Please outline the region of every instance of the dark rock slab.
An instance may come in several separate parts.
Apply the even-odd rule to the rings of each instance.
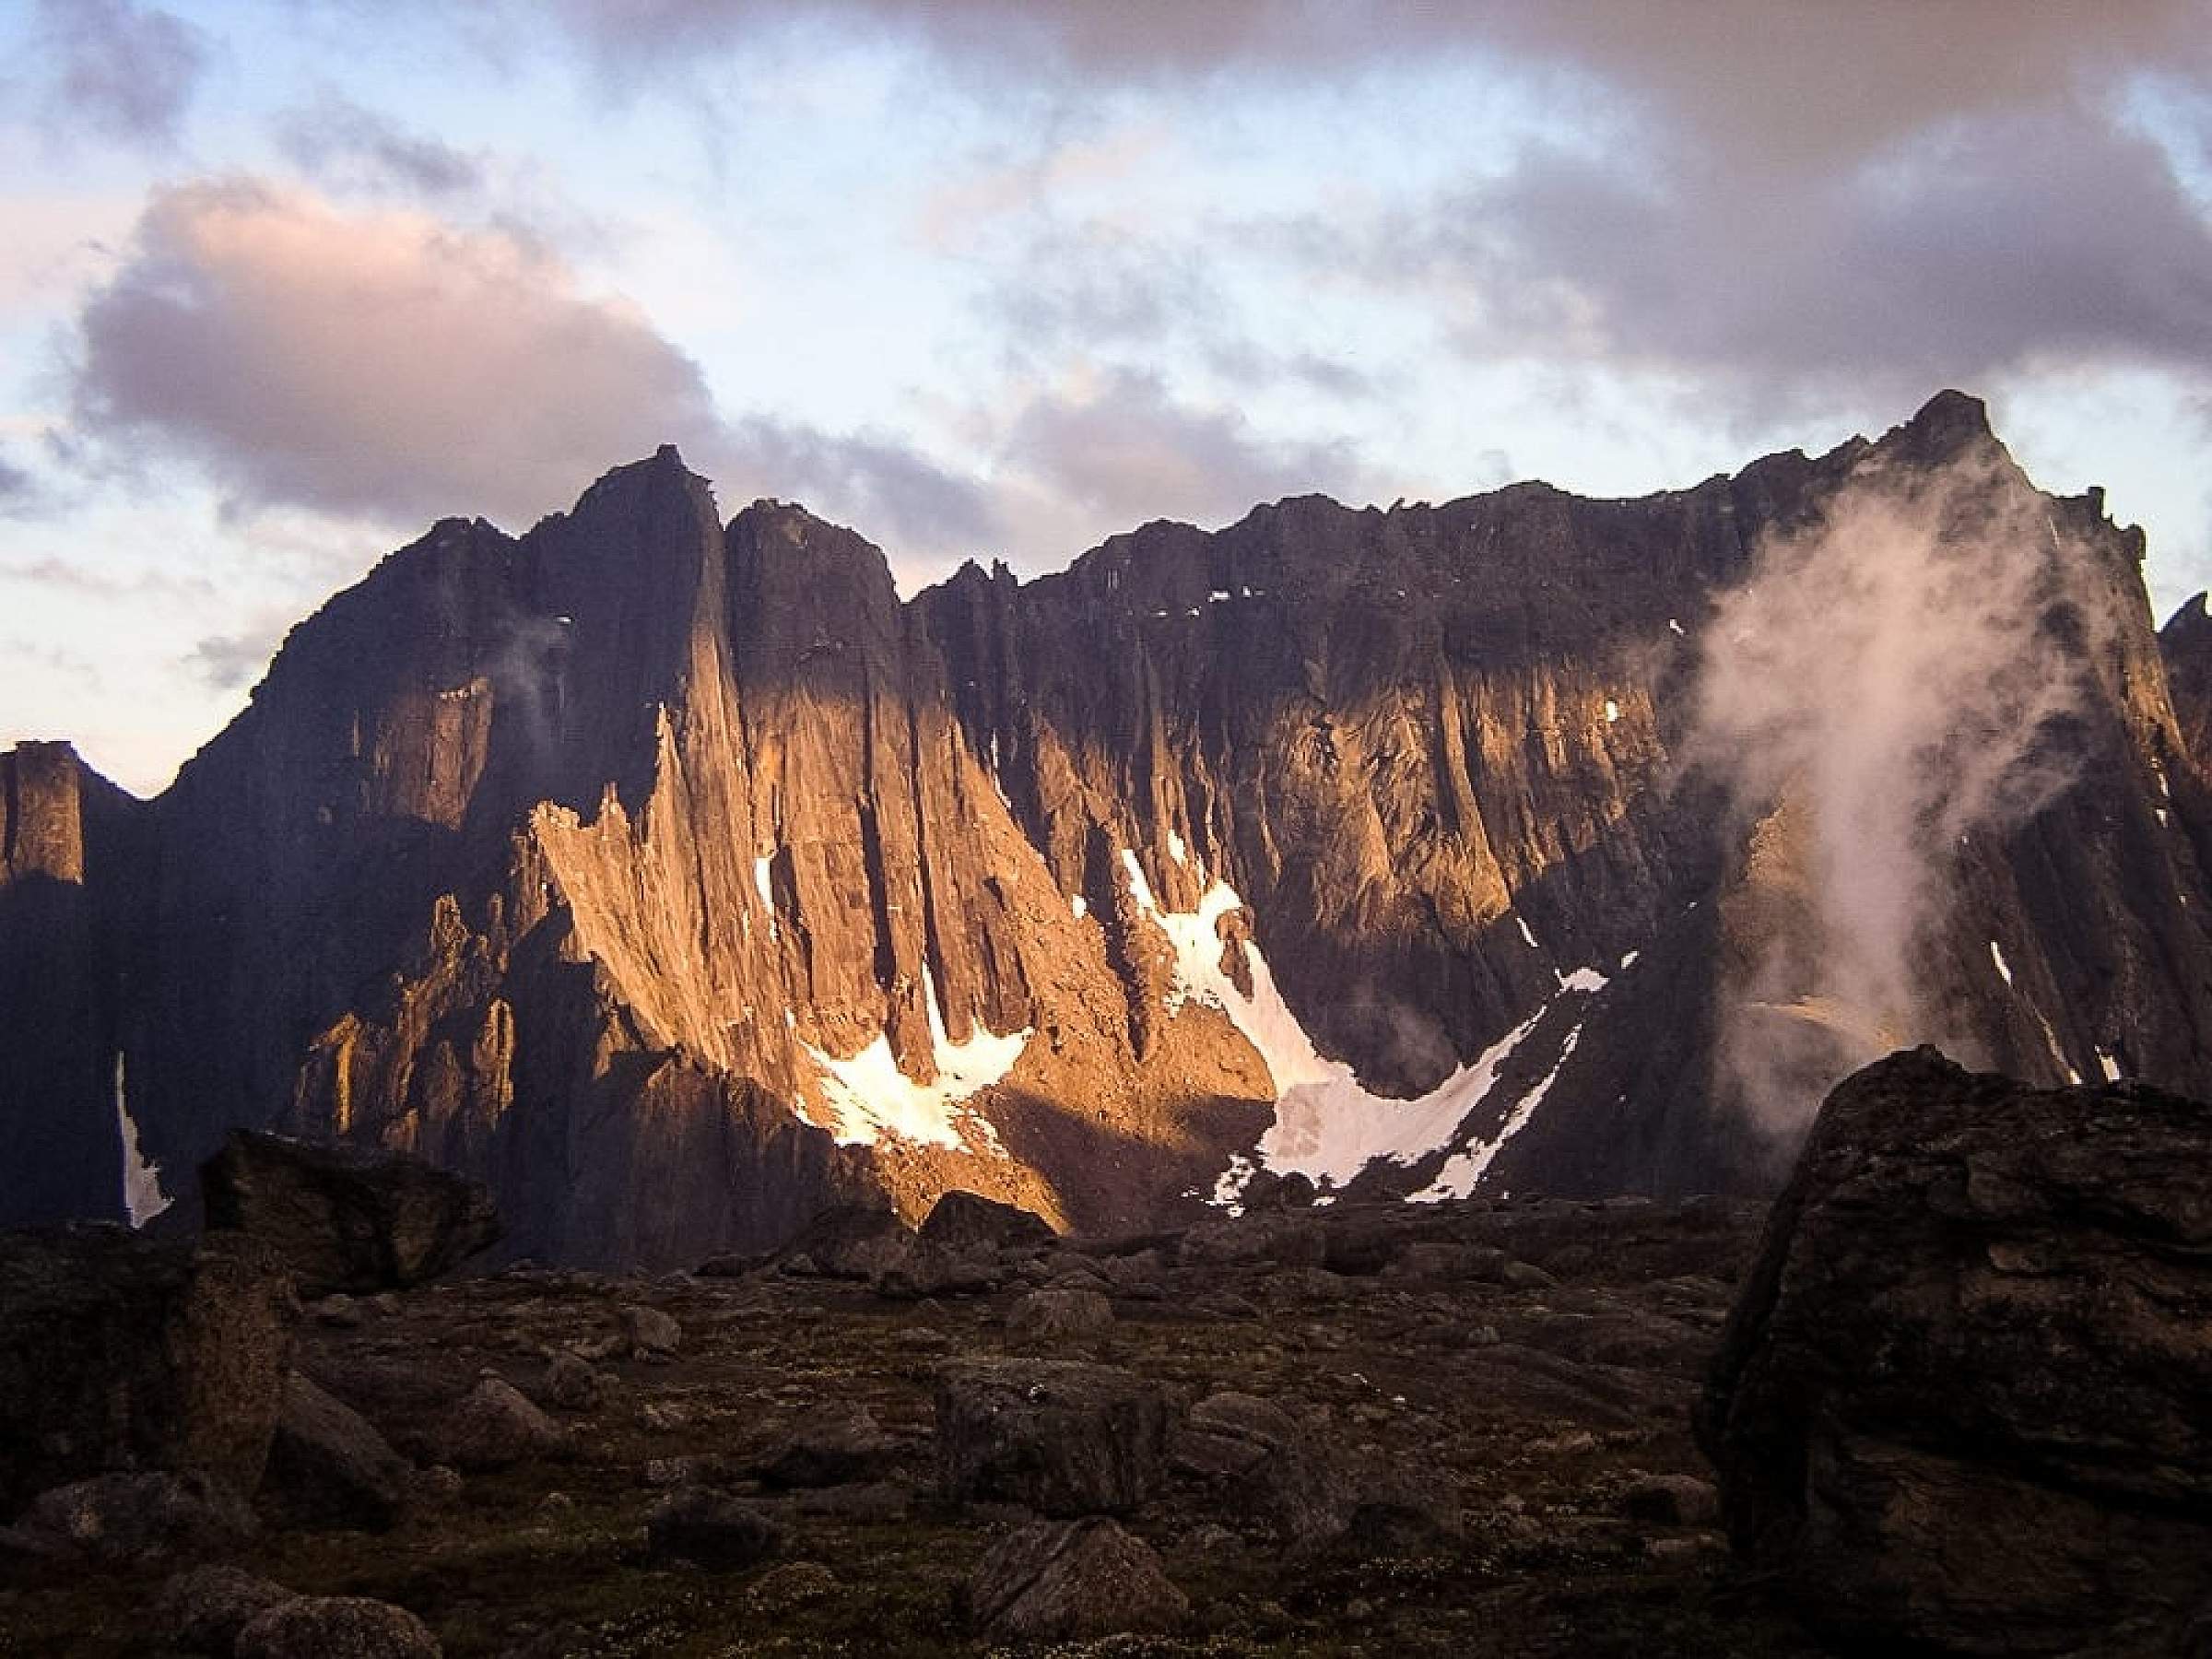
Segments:
[[[211,1238],[201,1244],[157,1242],[112,1225],[83,1225],[0,1236],[0,1514],[11,1513],[37,1492],[104,1471],[137,1468],[197,1472],[246,1494],[258,1486],[275,1427],[288,1335],[290,1292],[280,1265],[265,1248],[241,1240]]]
[[[1167,1409],[1160,1386],[1116,1368],[1058,1360],[985,1359],[952,1362],[940,1371],[935,1395],[940,1481],[946,1496],[956,1500],[993,1499],[1019,1502],[1053,1516],[1124,1512],[1140,1505],[1161,1479]]]
[[[410,1465],[367,1419],[301,1375],[288,1377],[261,1497],[264,1511],[282,1524],[383,1531],[395,1524],[404,1507]]]
[[[244,1500],[228,1487],[199,1473],[146,1472],[104,1474],[39,1494],[11,1528],[0,1529],[0,1551],[65,1562],[82,1561],[119,1564],[172,1553],[225,1549],[253,1535],[255,1519]]]
[[[968,1191],[954,1190],[940,1196],[918,1229],[921,1238],[960,1252],[981,1248],[994,1251],[1049,1246],[1058,1237],[1051,1224],[1030,1211]]]
[[[1929,1048],[1894,1055],[1850,1077],[1829,1097],[1734,1315],[1698,1418],[1701,1441],[1716,1464],[1732,1542],[1747,1561],[1780,1575],[1823,1626],[1852,1638],[1966,1653],[2171,1654],[2212,1593],[2212,1352],[2205,1337],[2212,1294],[2212,1107],[2132,1084],[2046,1090],[1959,1069]]]
[[[498,1241],[504,1230],[489,1190],[484,1184],[404,1155],[347,1145],[315,1145],[268,1133],[234,1131],[219,1152],[201,1168],[201,1182],[208,1229],[247,1233],[277,1248],[297,1277],[303,1294],[363,1293],[414,1286],[437,1277]]]
[[[499,1377],[487,1376],[429,1429],[426,1437],[428,1447],[440,1461],[466,1473],[501,1470],[531,1458],[563,1455],[571,1445],[567,1432],[517,1389]]]
[[[829,1405],[805,1418],[775,1440],[756,1464],[755,1473],[769,1485],[784,1488],[823,1488],[868,1479],[884,1468],[894,1445],[865,1406]]]
[[[772,1555],[781,1545],[782,1530],[764,1510],[743,1500],[709,1488],[692,1488],[675,1492],[656,1505],[647,1520],[647,1556],[656,1563],[679,1561],[712,1571],[737,1570],[756,1564]]]
[[[1091,1343],[1110,1333],[1115,1322],[1112,1304],[1104,1294],[1085,1289],[1040,1289],[1020,1298],[1008,1312],[1006,1329],[1009,1342],[1018,1345],[1047,1347]]]
[[[1189,1605],[1151,1547],[1104,1516],[1067,1522],[1042,1522],[1014,1531],[988,1550],[973,1571],[966,1590],[970,1610],[979,1632],[993,1640],[1020,1641],[1081,1641],[1127,1633],[1164,1633],[1173,1630],[1188,1614]]]

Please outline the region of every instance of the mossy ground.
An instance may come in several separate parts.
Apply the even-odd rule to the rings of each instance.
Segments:
[[[1194,1608],[1184,1632],[1053,1650],[1120,1654],[1456,1654],[1642,1659],[1669,1654],[1780,1658],[1819,1652],[1783,1613],[1737,1579],[1714,1533],[1628,1520],[1622,1495],[1643,1476],[1705,1473],[1688,1433],[1688,1411],[1755,1218],[1511,1206],[1467,1214],[1468,1237],[1499,1240],[1557,1275],[1553,1283],[1512,1287],[1468,1278],[1333,1275],[1258,1261],[1162,1267],[1116,1304],[1112,1333],[1082,1353],[1160,1381],[1183,1404],[1228,1388],[1284,1404],[1334,1453],[1426,1482],[1458,1519],[1456,1536],[1411,1547],[1293,1549],[1274,1539],[1234,1492],[1181,1477],[1125,1524],[1155,1547]],[[449,1501],[418,1503],[390,1534],[276,1532],[227,1559],[302,1593],[371,1595],[409,1606],[437,1631],[453,1659],[505,1655],[976,1654],[959,1594],[975,1561],[1013,1514],[953,1507],[935,1497],[931,1390],[945,1357],[1005,1351],[1005,1312],[1030,1285],[938,1302],[883,1300],[859,1286],[780,1277],[678,1282],[519,1272],[414,1291],[354,1328],[302,1327],[303,1363],[421,1365],[463,1381],[488,1367],[535,1391],[548,1347],[612,1335],[624,1303],[651,1302],[682,1322],[683,1351],[666,1364],[613,1358],[607,1403],[568,1415],[576,1453],[469,1478]],[[787,1529],[775,1562],[728,1574],[653,1565],[643,1546],[654,1461],[711,1454],[739,1467],[767,1436],[815,1408],[865,1403],[899,1445],[885,1509],[836,1513],[800,1495],[761,1495]],[[0,1654],[119,1659],[164,1652],[149,1615],[168,1563],[107,1571],[19,1571],[0,1583]]]

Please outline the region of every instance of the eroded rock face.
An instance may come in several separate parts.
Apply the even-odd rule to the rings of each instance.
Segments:
[[[2212,1107],[2133,1084],[2045,1090],[1960,1069],[1926,1048],[1879,1062],[1842,1084],[1827,1101],[1730,1324],[1699,1420],[1736,1548],[1757,1566],[1783,1573],[1808,1607],[1839,1632],[1964,1653],[2171,1654],[2212,1591],[2212,1355],[2202,1336],[2212,1304],[2212,1180],[2205,1162]]]
[[[155,1242],[112,1225],[83,1225],[0,1235],[0,1508],[10,1512],[42,1489],[115,1470],[154,1470],[205,1477],[240,1497],[253,1492],[261,1477],[276,1424],[289,1335],[290,1297],[281,1261],[253,1241],[212,1236],[201,1244]]]
[[[1972,400],[1947,394],[1896,431],[1636,501],[1583,501],[1537,484],[1386,512],[1297,498],[1215,534],[1155,523],[1031,582],[975,568],[902,605],[877,548],[788,504],[759,500],[728,520],[672,449],[618,470],[524,536],[446,520],[296,629],[246,711],[154,803],[132,804],[45,747],[9,760],[0,943],[0,1135],[18,1135],[39,1191],[0,1159],[0,1214],[116,1213],[123,1180],[116,1078],[171,1187],[239,1125],[409,1151],[488,1184],[522,1255],[672,1267],[775,1250],[825,1209],[889,1206],[909,1224],[956,1188],[1092,1235],[1159,1224],[1249,1167],[1290,1079],[1336,1058],[1385,1094],[1457,1084],[1412,1152],[1323,1171],[1327,1113],[1279,1134],[1252,1195],[1275,1204],[1312,1191],[1293,1162],[1375,1195],[1429,1188],[1589,1194],[1772,1190],[1774,1147],[1713,1100],[1722,981],[1791,899],[1803,857],[1783,802],[1747,834],[1681,773],[1703,625],[1769,533],[1806,524],[1856,477],[1965,477],[2067,549],[2112,625],[2053,609],[2092,688],[2064,757],[2070,783],[2035,811],[1946,855],[1926,995],[1994,1064],[2046,1082],[2112,1071],[2212,1092],[2212,988],[2203,976],[2212,785],[2143,613],[2140,538],[2107,520],[2100,499],[2041,496],[2003,453]],[[1310,1034],[1318,1054],[1269,1061],[1229,1015]],[[2186,629],[2168,641],[2177,697],[2189,692]]]
[[[505,1230],[489,1192],[483,1184],[403,1155],[343,1145],[317,1146],[274,1135],[237,1130],[201,1171],[201,1188],[208,1229],[236,1232],[264,1242],[289,1266],[303,1295],[363,1294],[427,1282],[492,1245]]]

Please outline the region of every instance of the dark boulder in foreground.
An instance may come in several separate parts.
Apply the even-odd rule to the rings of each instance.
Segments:
[[[1926,1047],[1873,1065],[1839,1086],[1825,1104],[1729,1326],[1700,1417],[1700,1437],[1718,1468],[1734,1545],[1755,1567],[1778,1572],[1807,1613],[1833,1633],[1863,1641],[1971,1654],[2171,1655],[2212,1597],[2212,1107],[2132,1084],[2043,1090],[1960,1069]]]
[[[1055,1517],[1126,1512],[1141,1504],[1161,1479],[1165,1463],[1166,1404],[1160,1385],[1112,1367],[1058,1360],[977,1359],[949,1363],[937,1375],[935,1415],[942,1489],[951,1500],[993,1500],[1020,1503]]]
[[[154,1241],[113,1224],[88,1224],[0,1235],[0,1516],[12,1514],[39,1492],[108,1472],[153,1469],[204,1476],[242,1497],[260,1482],[276,1424],[288,1335],[290,1296],[280,1262],[251,1241],[213,1236],[199,1244]]]
[[[261,1497],[264,1508],[287,1524],[383,1531],[396,1523],[404,1504],[409,1465],[367,1419],[304,1377],[293,1373],[284,1384],[280,1413]]]
[[[1018,1641],[1066,1641],[1130,1633],[1171,1631],[1188,1615],[1188,1601],[1169,1578],[1156,1552],[1109,1518],[1092,1517],[1067,1523],[1039,1522],[1008,1534],[985,1553],[966,1587],[969,1609],[980,1632],[991,1638]]]
[[[259,1132],[236,1131],[200,1171],[208,1230],[236,1230],[263,1240],[280,1251],[306,1295],[407,1288],[437,1277],[500,1241],[504,1229],[487,1186],[403,1154],[343,1145],[317,1145]]]
[[[985,1248],[992,1251],[1049,1246],[1058,1236],[1048,1221],[1028,1210],[964,1190],[953,1190],[940,1196],[918,1228],[920,1238],[958,1251]]]

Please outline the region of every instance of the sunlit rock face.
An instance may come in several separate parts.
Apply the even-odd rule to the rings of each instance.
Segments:
[[[611,475],[524,536],[445,521],[298,627],[250,707],[145,806],[86,784],[84,808],[40,786],[10,835],[0,963],[49,962],[46,1002],[0,1003],[1,1123],[36,1157],[51,1208],[120,1213],[120,1056],[138,1151],[186,1196],[191,1171],[234,1124],[377,1142],[481,1175],[512,1230],[512,1249],[580,1261],[673,1263],[768,1245],[831,1204],[887,1203],[915,1218],[951,1186],[1001,1196],[1077,1228],[1129,1228],[1204,1202],[1259,1202],[1281,1179],[1436,1199],[1479,1193],[1758,1190],[1825,1088],[1880,1042],[1936,1040],[2041,1082],[2123,1070],[2183,1090],[2211,1088],[2205,772],[2177,724],[2139,577],[2140,542],[2094,500],[2037,493],[1955,394],[1877,441],[1635,501],[1584,501],[1539,485],[1382,512],[1309,498],[1212,533],[1150,524],[1030,583],[967,569],[901,604],[881,552],[795,507],[758,501],[727,522],[672,449]],[[2036,677],[2064,694],[2015,708],[2013,679],[1953,717],[1884,689],[2018,644],[1987,614],[1947,614],[1981,559],[2022,582]],[[1801,577],[1831,615],[1789,659],[1838,671],[1804,677],[1797,703],[1747,713],[1714,691],[1799,677],[1767,672],[1802,622]],[[1897,793],[1790,763],[1755,766],[1772,728],[1920,782]],[[1905,585],[1821,587],[1849,571],[1864,499],[1894,504],[1879,568]],[[37,902],[8,899],[80,818],[88,848]],[[1900,914],[1883,978],[1853,971],[1858,913]],[[1887,864],[1842,859],[1866,795],[1900,853]],[[1912,535],[1947,581],[1915,588]]]

